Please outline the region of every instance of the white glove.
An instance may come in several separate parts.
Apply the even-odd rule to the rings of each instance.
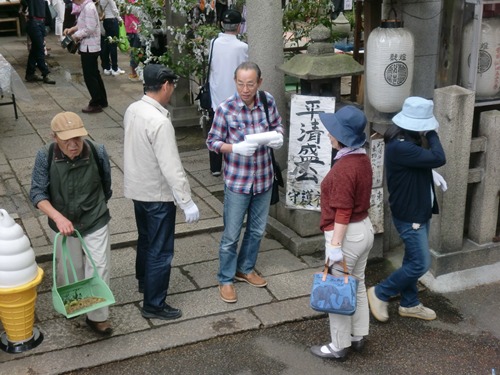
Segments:
[[[447,184],[443,177],[437,172],[433,170],[432,169],[432,173],[434,184],[442,189],[442,190],[444,193],[447,189]]]
[[[343,255],[341,247],[332,245],[331,243],[325,243],[325,262],[328,261],[328,266],[332,266],[335,262],[339,262],[343,260]]]
[[[247,141],[242,141],[242,142],[235,144],[232,145],[232,152],[239,154],[243,156],[249,156],[253,155],[259,145],[256,143],[251,143]]]
[[[283,135],[280,133],[278,133],[279,136],[280,137],[267,143],[267,146],[272,148],[274,149],[278,149],[282,147],[283,143]]]
[[[187,223],[194,223],[198,221],[200,216],[198,207],[196,205],[192,200],[190,205],[183,209],[185,215],[185,219]]]

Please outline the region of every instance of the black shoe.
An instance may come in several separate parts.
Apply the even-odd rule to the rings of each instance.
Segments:
[[[44,79],[36,74],[30,74],[25,76],[25,80],[28,82],[42,82]]]
[[[313,354],[319,357],[323,358],[327,358],[334,359],[340,361],[344,361],[347,357],[347,351],[346,349],[342,349],[338,351],[334,351],[330,346],[331,345],[326,344],[327,349],[328,347],[329,353],[324,353],[320,350],[322,346],[312,346],[310,349],[312,353]]]
[[[151,312],[145,311],[143,308],[141,311],[142,316],[147,319],[152,319],[171,320],[180,318],[182,315],[182,313],[180,309],[174,308],[166,304],[164,309],[160,311],[155,312]]]
[[[56,84],[56,82],[52,79],[51,78],[49,75],[47,75],[42,78],[44,79],[42,79],[44,83],[49,84]]]
[[[363,337],[361,340],[357,341],[351,341],[351,348],[355,351],[359,353],[360,353],[363,351],[365,344],[365,340]]]
[[[144,289],[143,285],[139,285],[138,288],[138,292],[142,294],[144,293]]]
[[[91,106],[89,105],[81,110],[83,111],[81,112],[86,113],[98,113],[103,112],[103,110],[101,106]]]

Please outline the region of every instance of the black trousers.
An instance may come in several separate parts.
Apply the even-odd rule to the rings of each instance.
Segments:
[[[91,97],[89,104],[89,106],[98,106],[107,107],[108,105],[106,90],[98,66],[98,59],[100,55],[100,52],[80,52],[84,80]]]
[[[26,26],[26,31],[31,41],[31,47],[29,53],[26,71],[26,76],[35,74],[37,67],[41,72],[44,77],[49,74],[49,69],[45,61],[44,44],[44,38],[46,34],[45,25],[43,20],[28,19]]]
[[[210,170],[212,173],[217,172],[221,172],[222,168],[222,164],[223,158],[222,153],[217,153],[213,151],[209,151]],[[208,124],[210,129],[212,125],[214,117],[214,111],[210,108],[209,115],[209,119]]]

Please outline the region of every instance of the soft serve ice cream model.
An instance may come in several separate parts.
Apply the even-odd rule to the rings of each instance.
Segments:
[[[26,235],[24,234],[22,229],[4,209],[0,209],[0,319],[5,330],[0,336],[0,349],[10,353],[19,353],[35,347],[43,341],[43,335],[38,329],[33,327],[35,307],[37,292],[36,288],[43,278],[43,270],[36,265],[35,254]]]

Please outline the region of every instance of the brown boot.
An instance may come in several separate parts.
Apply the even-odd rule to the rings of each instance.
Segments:
[[[224,285],[219,285],[219,290],[221,299],[225,302],[228,303],[233,303],[237,302],[237,297],[235,289],[233,284],[222,284]]]
[[[113,331],[113,329],[110,322],[106,320],[107,321],[100,322],[96,322],[86,318],[86,322],[89,327],[94,331],[100,334],[105,335],[110,335]]]
[[[267,285],[267,281],[263,278],[253,271],[248,274],[244,274],[239,272],[236,273],[235,278],[237,280],[246,282],[255,287],[264,287]]]

